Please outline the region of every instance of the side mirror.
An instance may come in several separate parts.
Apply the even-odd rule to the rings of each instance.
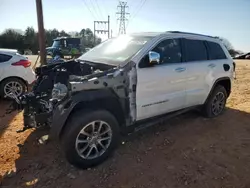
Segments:
[[[152,51],[149,51],[149,63],[152,65],[159,64],[160,62],[160,54],[156,52]]]

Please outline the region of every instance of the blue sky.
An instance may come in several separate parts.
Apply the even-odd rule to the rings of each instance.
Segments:
[[[228,39],[236,49],[244,51],[250,51],[250,0],[146,0],[144,6],[140,6],[144,0],[127,0],[130,14],[130,21],[128,25],[127,32],[156,31],[178,30],[220,36]],[[46,29],[56,28],[60,30],[71,31],[77,31],[88,27],[93,29],[93,20],[107,20],[108,13],[111,18],[111,28],[115,36],[119,28],[115,13],[117,10],[118,0],[43,0],[44,24]],[[28,26],[32,26],[37,30],[37,21],[35,0],[0,0],[0,33],[7,28],[21,29],[24,30]],[[100,37],[105,38],[105,36]]]

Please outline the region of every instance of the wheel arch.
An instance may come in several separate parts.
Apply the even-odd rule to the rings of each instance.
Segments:
[[[216,86],[220,85],[224,87],[226,89],[227,93],[227,97],[229,97],[231,93],[231,79],[228,77],[224,77],[217,79],[214,83],[209,93],[205,102],[206,103],[209,97],[212,93]]]
[[[28,85],[27,81],[20,77],[16,76],[10,76],[12,77],[7,77],[0,81],[0,85],[6,80],[11,79],[15,78],[13,79],[18,79],[22,81],[26,86],[27,88],[28,86]]]
[[[67,125],[67,123],[74,113],[86,109],[86,111],[91,110],[106,110],[112,114],[116,118],[118,122],[120,127],[122,128],[126,126],[126,115],[125,111],[123,103],[120,98],[116,97],[113,93],[113,95],[107,95],[99,91],[99,92],[98,96],[93,96],[93,92],[89,93],[91,97],[87,97],[85,94],[86,97],[81,96],[83,100],[77,100],[73,105],[63,123],[62,121],[62,125],[56,125],[56,134],[60,140],[62,136],[63,135]],[[54,125],[52,125],[53,129]],[[71,100],[74,101],[74,99]]]
[[[86,101],[82,101],[76,104],[74,108],[72,110],[70,114],[71,115],[79,110],[85,109],[94,110],[102,109],[108,111],[115,116],[117,120],[120,125],[124,124],[125,116],[123,112],[122,114],[123,110],[122,107],[117,99],[113,97],[104,97],[106,98],[101,98],[96,100]]]

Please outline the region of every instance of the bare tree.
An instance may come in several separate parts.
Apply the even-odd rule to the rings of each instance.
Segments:
[[[216,36],[215,38],[217,38],[222,41],[222,42],[227,49],[228,50],[234,49],[232,44],[230,43],[228,39],[221,37]]]
[[[217,38],[222,41],[222,42],[226,48],[229,52],[232,57],[236,57],[235,56],[240,54],[241,52],[237,50],[235,50],[233,46],[229,40],[225,38],[216,36],[215,38]]]

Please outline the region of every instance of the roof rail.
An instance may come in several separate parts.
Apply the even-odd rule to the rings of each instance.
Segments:
[[[170,33],[174,33],[187,34],[199,36],[203,36],[206,37],[215,38],[215,37],[207,35],[200,34],[187,32],[177,31],[166,31]]]

